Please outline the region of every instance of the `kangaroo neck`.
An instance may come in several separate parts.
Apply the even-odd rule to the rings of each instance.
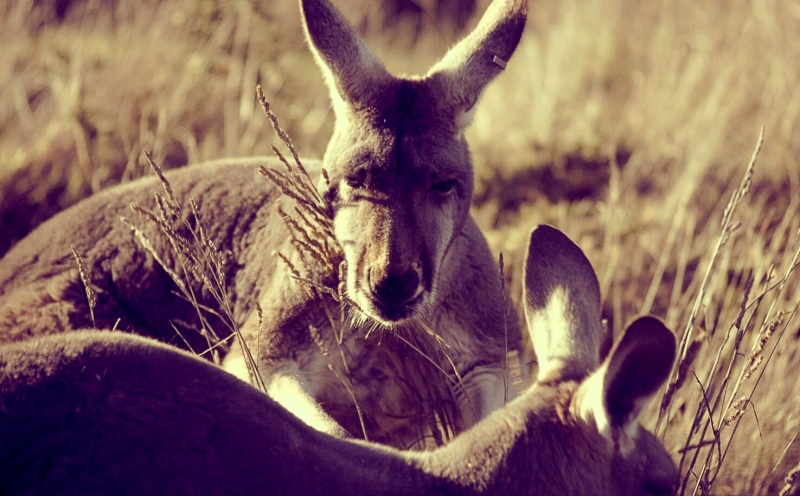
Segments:
[[[546,386],[535,387],[506,406],[502,412],[495,413],[442,448],[432,452],[407,454],[411,464],[435,479],[443,479],[457,488],[458,494],[504,495],[509,494],[533,494],[541,496],[566,494],[583,495],[611,493],[615,476],[597,469],[608,466],[608,460],[603,463],[600,459],[608,456],[607,448],[599,436],[569,420],[566,411],[575,383],[568,382],[554,387]],[[584,448],[576,451],[576,445]]]

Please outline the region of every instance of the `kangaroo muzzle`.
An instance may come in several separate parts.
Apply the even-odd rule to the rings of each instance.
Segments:
[[[390,268],[386,269],[372,268],[368,270],[367,279],[371,301],[382,318],[389,321],[400,320],[410,315],[422,292],[421,276],[419,271],[415,268]]]

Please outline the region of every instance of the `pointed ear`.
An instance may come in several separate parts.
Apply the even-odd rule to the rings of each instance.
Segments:
[[[628,327],[619,343],[615,346],[606,362],[603,383],[603,403],[611,427],[624,428],[637,421],[642,409],[668,378],[676,356],[676,344],[674,334],[656,317],[645,316],[637,319]]]
[[[605,335],[600,316],[600,292],[598,280],[590,262],[579,247],[560,231],[550,226],[540,225],[531,232],[524,268],[524,311],[533,346],[539,362],[539,381],[582,379],[599,365],[599,351]]]
[[[472,109],[486,85],[502,71],[517,47],[525,25],[527,13],[527,0],[494,0],[485,13],[475,30],[448,51],[446,55],[430,71],[427,78],[439,94],[446,98],[455,109],[458,123],[462,128],[469,124]]]
[[[337,115],[341,115],[345,105],[360,107],[371,103],[377,94],[376,87],[392,79],[383,66],[352,27],[328,0],[301,0],[301,9],[305,31],[314,57],[325,75]]]
[[[628,327],[601,367],[582,383],[574,396],[570,409],[579,417],[595,424],[599,432],[612,442],[618,443],[623,452],[633,449],[635,442],[641,449],[646,448],[646,439],[649,434],[639,430],[638,418],[642,410],[668,378],[675,357],[676,347],[674,335],[661,321],[653,317],[640,317]],[[654,481],[659,478],[657,471],[658,467],[654,466]]]

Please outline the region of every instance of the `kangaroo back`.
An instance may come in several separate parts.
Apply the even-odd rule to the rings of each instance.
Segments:
[[[199,352],[208,348],[208,342],[200,335],[197,309],[182,297],[167,271],[183,275],[176,252],[156,225],[133,211],[130,206],[136,204],[149,209],[156,209],[154,194],[164,191],[156,177],[148,177],[104,191],[55,216],[22,240],[0,260],[0,343],[18,340],[37,335],[95,326],[135,332]],[[224,280],[234,307],[235,316],[241,325],[253,307],[264,277],[269,277],[273,265],[268,253],[280,243],[277,236],[281,228],[275,220],[273,202],[279,194],[257,171],[258,164],[275,165],[276,159],[258,157],[208,163],[168,172],[167,177],[179,202],[188,208],[189,200],[194,200],[203,216],[203,227],[207,235],[228,258]],[[187,278],[201,305],[214,308],[216,303],[203,284],[190,274]],[[95,309],[91,311],[82,279],[71,247],[82,257],[88,281],[96,296]],[[212,311],[204,315],[210,326],[222,332],[226,327]],[[179,234],[187,236],[185,229],[178,221],[173,225]],[[145,239],[152,245],[149,252],[141,243]],[[140,237],[130,229],[130,224],[138,229]],[[314,170],[314,161],[307,163]]]

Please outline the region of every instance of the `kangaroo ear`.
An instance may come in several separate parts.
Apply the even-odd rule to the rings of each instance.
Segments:
[[[598,280],[590,262],[579,247],[560,231],[550,226],[540,225],[531,231],[524,268],[524,311],[533,346],[539,362],[538,381],[582,379],[599,364],[599,352],[605,334],[600,317],[600,292]]]
[[[392,79],[383,66],[352,27],[328,0],[301,0],[301,9],[305,31],[315,59],[325,75],[337,115],[341,115],[347,104],[358,107],[371,104],[377,94],[376,87]]]
[[[637,421],[642,409],[668,378],[676,356],[676,344],[674,334],[656,317],[645,316],[637,319],[628,327],[619,343],[615,346],[606,362],[603,383],[603,404],[611,427],[624,428]]]
[[[494,0],[473,32],[449,50],[442,60],[431,69],[427,77],[440,94],[446,97],[456,110],[457,122],[464,128],[470,123],[471,111],[486,85],[505,68],[506,64],[517,47],[525,25],[527,13],[527,0]]]
[[[674,335],[661,321],[653,317],[640,317],[629,326],[600,368],[581,384],[573,399],[571,409],[577,416],[595,424],[599,432],[613,442],[619,442],[624,452],[633,448],[632,442],[636,442],[640,449],[646,448],[647,434],[639,429],[638,418],[643,408],[667,379],[675,358],[676,346]],[[658,460],[654,460],[653,483],[659,479]]]

